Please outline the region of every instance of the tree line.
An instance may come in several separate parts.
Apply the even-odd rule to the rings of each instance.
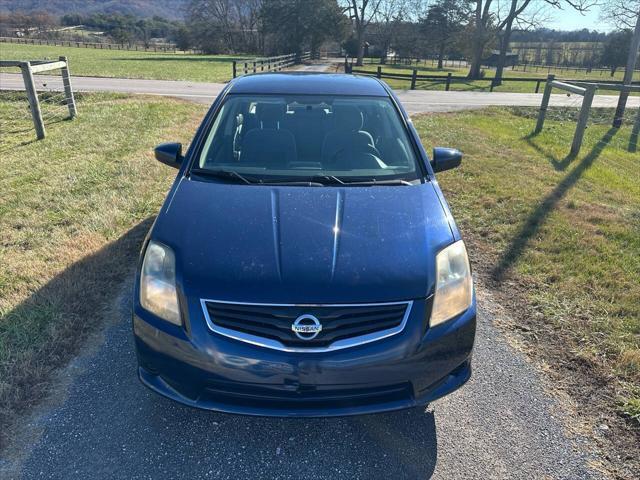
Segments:
[[[72,13],[57,18],[45,12],[36,12],[30,13],[14,12],[9,14],[0,14],[0,36],[34,36],[51,39],[62,37],[66,40],[87,41],[87,37],[79,34],[73,30],[64,28],[80,26],[91,31],[99,31],[101,35],[94,38],[94,42],[102,39],[121,44],[143,43],[147,48],[151,40],[155,38],[173,42],[178,41],[181,30],[187,30],[183,21],[170,20],[157,16],[150,18],[141,18],[128,14],[114,14],[98,13],[85,15]]]
[[[89,15],[71,14],[65,14],[60,19],[60,25],[65,26],[71,26],[82,25],[89,28],[99,30],[111,37],[116,43],[127,44],[136,42],[142,43],[148,48],[151,38],[163,38],[172,41],[176,41],[179,29],[184,28],[184,23],[179,21],[173,21],[157,16],[149,18],[139,18],[129,14],[114,14],[97,13]]]
[[[176,43],[180,49],[198,49],[208,53],[242,53],[268,55],[299,52],[305,50],[317,51],[321,46],[353,56],[356,64],[361,65],[365,56],[377,56],[384,64],[389,55],[421,58],[436,57],[440,68],[445,58],[466,58],[470,64],[469,78],[481,78],[484,59],[490,54],[497,55],[495,82],[499,85],[512,42],[601,42],[604,46],[602,56],[594,62],[614,69],[625,63],[632,28],[640,11],[640,0],[186,0],[183,21],[159,18],[139,19],[130,15],[93,14],[89,15],[66,14],[57,22],[63,25],[81,25],[103,31],[117,42],[148,42],[152,38],[161,37]],[[571,32],[557,31],[543,27],[559,10],[565,15],[575,15],[589,11],[597,2],[602,2],[603,19],[617,28],[611,33],[582,30]],[[45,15],[32,14],[32,21],[51,23]],[[26,19],[14,13],[13,23],[25,25]]]

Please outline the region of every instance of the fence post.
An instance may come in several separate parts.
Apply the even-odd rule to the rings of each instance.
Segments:
[[[542,101],[539,112],[537,122],[534,133],[539,133],[542,129],[544,124],[546,113],[548,106],[552,89],[552,83],[555,79],[555,75],[549,73],[547,80],[544,91]]]
[[[579,153],[587,124],[592,103],[595,93],[597,87],[594,85],[587,85],[579,115],[579,116],[570,152],[573,156]]]
[[[538,80],[536,83],[536,87],[535,92],[536,94],[540,92],[539,91],[541,80]]]
[[[70,74],[67,57],[65,56],[60,56],[59,60],[65,62],[65,66],[61,70],[65,94],[65,99],[69,112],[70,118],[75,118],[77,114],[75,99],[72,88],[71,83]]]
[[[231,78],[236,78],[237,74],[237,62],[234,60],[232,63],[232,69],[233,77]]]
[[[38,139],[44,139],[46,134],[45,128],[35,86],[30,62],[26,62],[21,65],[21,67],[23,78],[33,120],[36,133]]]
[[[640,107],[638,109],[630,138],[629,145],[629,152],[636,152],[637,150],[638,139],[640,135]]]
[[[413,69],[412,71],[411,86],[411,90],[415,90],[416,86],[417,74],[417,69]]]
[[[448,72],[446,82],[445,91],[449,91],[450,89],[451,80],[452,74],[451,72]]]
[[[382,68],[383,67],[379,66],[377,68],[377,78],[380,79],[381,79],[382,73]]]

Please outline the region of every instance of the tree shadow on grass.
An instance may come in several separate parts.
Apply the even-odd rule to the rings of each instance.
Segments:
[[[91,331],[102,322],[104,313],[109,304],[118,294],[124,280],[132,273],[142,242],[154,219],[148,218],[96,252],[75,262],[34,292],[25,300],[0,318],[0,337],[2,341],[2,360],[0,367],[0,449],[7,440],[6,436],[11,421],[21,412],[41,401],[47,393],[49,380],[55,369],[65,364],[76,352]]]
[[[3,136],[0,136],[0,153],[4,153],[13,150],[32,144],[38,141],[33,123],[28,126],[20,127],[15,127],[11,130],[2,132]],[[43,119],[44,126],[51,126],[59,123],[72,121],[70,118],[57,118],[56,117]]]
[[[571,153],[567,154],[563,159],[560,159],[551,153],[550,153],[537,144],[532,140],[538,135],[533,132],[523,138],[527,144],[533,148],[534,150],[548,159],[556,171],[565,171],[572,161],[575,159],[576,155]]]
[[[495,281],[501,281],[505,275],[523,254],[531,238],[535,237],[550,214],[556,207],[558,203],[578,181],[587,169],[591,166],[619,130],[612,127],[605,134],[585,156],[575,168],[565,176],[561,182],[548,194],[544,197],[539,205],[531,214],[522,227],[502,254],[498,263],[492,272],[492,276]]]
[[[16,143],[12,143],[0,141],[0,153],[5,153],[12,150],[29,145],[38,141],[35,137],[35,133],[33,138],[29,140],[19,141]],[[20,132],[23,133],[25,132]]]

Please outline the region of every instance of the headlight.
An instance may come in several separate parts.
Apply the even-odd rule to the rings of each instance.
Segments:
[[[152,241],[148,245],[144,257],[140,279],[140,301],[143,308],[167,321],[177,325],[181,325],[181,319],[178,302],[175,275],[175,257],[173,251],[168,247]]]
[[[460,240],[447,247],[438,253],[436,257],[436,288],[430,322],[431,327],[440,324],[468,309],[471,305],[473,293],[473,285],[468,258],[464,242]]]

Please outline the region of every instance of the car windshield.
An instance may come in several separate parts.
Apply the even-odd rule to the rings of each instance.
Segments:
[[[212,125],[193,171],[203,174],[214,174],[245,183],[277,181],[356,183],[411,182],[422,177],[413,147],[399,113],[388,97],[283,95],[228,95]]]

